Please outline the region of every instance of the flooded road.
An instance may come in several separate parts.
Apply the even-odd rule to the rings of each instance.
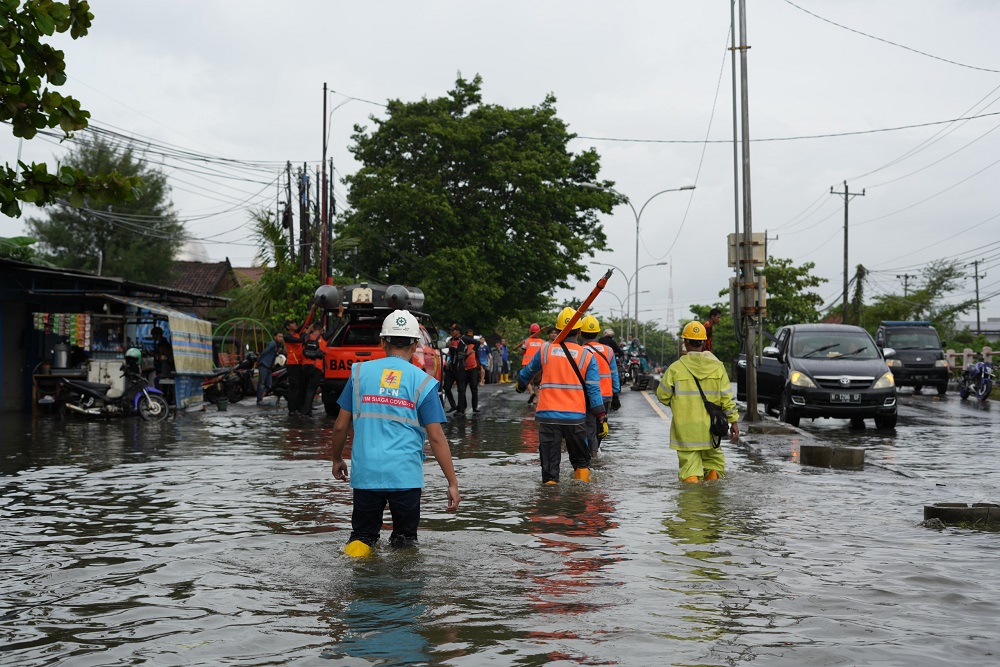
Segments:
[[[803,422],[803,429],[823,441],[866,446],[869,466],[856,472],[804,468],[791,459],[756,457],[727,444],[727,480],[683,487],[676,479],[676,455],[665,447],[669,426],[643,394],[625,392],[591,485],[566,480],[556,487],[541,485],[534,423],[524,398],[507,386],[481,394],[482,414],[446,425],[463,494],[458,513],[445,513],[445,482],[434,461],[427,461],[420,548],[354,562],[339,553],[349,533],[350,489],[329,475],[329,419],[289,419],[284,412],[243,403],[158,424],[3,417],[0,450],[0,515],[5,539],[0,547],[0,663],[7,665],[481,665],[738,665],[980,665],[996,663],[1000,654],[1000,584],[996,533],[920,528],[923,504],[998,501],[1000,405],[962,405],[956,397],[904,396],[896,434],[850,430],[843,421]]]

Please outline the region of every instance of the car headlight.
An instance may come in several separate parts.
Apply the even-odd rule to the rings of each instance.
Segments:
[[[793,371],[790,375],[790,382],[793,386],[815,388],[816,386],[814,382],[805,374],[799,371]]]
[[[895,367],[902,367],[903,365],[902,361],[898,359],[890,359],[885,360],[888,367],[892,368]]]
[[[894,386],[894,378],[892,372],[887,372],[880,377],[874,384],[872,388],[875,389],[884,389],[889,388]]]
[[[949,367],[949,362],[945,359],[939,359],[941,360],[936,360],[935,365],[937,367],[945,367],[945,368]]]

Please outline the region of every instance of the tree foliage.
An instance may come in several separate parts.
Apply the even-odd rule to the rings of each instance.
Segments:
[[[799,266],[794,266],[792,259],[773,258],[759,272],[766,277],[767,303],[765,327],[772,332],[783,326],[794,324],[820,322],[823,298],[817,293],[809,290],[829,281],[811,274],[816,265],[812,262],[807,262]]]
[[[893,320],[902,321],[923,320],[930,321],[940,333],[953,330],[957,317],[975,307],[975,300],[968,300],[956,303],[947,303],[945,299],[963,286],[963,281],[966,276],[963,266],[958,261],[940,260],[928,264],[921,272],[920,280],[915,289],[907,290],[906,294],[881,294],[865,306],[862,326],[874,333],[880,321]]]
[[[511,109],[482,102],[480,78],[469,81],[460,77],[446,97],[408,103],[390,100],[385,120],[373,118],[374,132],[356,125],[352,151],[363,167],[348,179],[350,211],[337,225],[339,232],[359,239],[356,268],[361,275],[386,282],[416,285],[426,292],[428,309],[443,320],[457,320],[475,327],[503,317],[544,309],[554,289],[569,286],[569,278],[589,278],[580,259],[605,246],[605,237],[595,213],[609,211],[621,199],[615,193],[581,188],[580,183],[597,181],[600,159],[593,149],[572,155],[566,145],[573,136],[556,114],[555,98],[550,95],[536,107]]]
[[[4,0],[0,6],[0,121],[9,123],[15,137],[30,139],[40,130],[57,128],[66,135],[87,127],[89,115],[73,97],[63,95],[49,88],[63,85],[66,80],[64,54],[42,40],[57,33],[69,32],[73,40],[86,35],[93,17],[85,0],[58,2],[50,0]],[[67,198],[75,205],[80,205],[85,198],[100,204],[110,201],[129,201],[135,194],[137,180],[116,174],[96,174],[64,165],[52,174],[45,164],[26,164],[20,161],[17,165],[4,164],[0,169],[0,212],[9,217],[20,217],[20,202],[48,205],[60,198]]]
[[[86,173],[116,172],[141,181],[143,185],[135,199],[126,203],[102,206],[85,194],[78,208],[65,205],[46,210],[47,218],[28,218],[27,226],[40,242],[40,254],[54,265],[78,270],[95,271],[103,260],[102,273],[140,282],[155,283],[168,276],[173,257],[183,242],[184,227],[176,219],[169,197],[169,189],[165,174],[137,158],[130,146],[120,146],[96,137],[90,141],[78,143],[66,158],[66,164],[72,169]]]

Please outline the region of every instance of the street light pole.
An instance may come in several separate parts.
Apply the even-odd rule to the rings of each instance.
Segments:
[[[695,185],[687,185],[677,188],[664,189],[651,195],[643,204],[641,208],[637,211],[630,199],[615,190],[607,188],[590,183],[583,183],[582,186],[588,189],[593,189],[613,192],[622,196],[632,211],[635,218],[636,229],[635,242],[635,262],[636,270],[633,276],[635,280],[635,334],[638,335],[639,329],[638,315],[639,309],[638,294],[639,296],[638,281],[638,275],[640,268],[645,268],[639,266],[639,241],[640,223],[641,217],[646,207],[652,200],[665,193],[697,189]]]
[[[659,262],[647,264],[640,267],[629,277],[625,277],[624,272],[619,268],[609,263],[594,261],[590,264],[609,267],[617,269],[626,280],[626,284],[627,290],[626,294],[624,311],[627,324],[626,336],[633,334],[638,338],[638,318],[635,319],[635,331],[631,330],[633,322],[631,313],[628,309],[629,304],[628,302],[633,292],[631,287],[633,278],[636,280],[636,308],[638,305],[638,294],[643,293],[648,293],[649,290],[638,291],[637,275],[640,270],[652,266],[660,266],[667,265],[667,262]]]

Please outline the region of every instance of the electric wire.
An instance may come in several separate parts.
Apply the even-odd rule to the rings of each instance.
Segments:
[[[1000,70],[970,65],[938,56],[882,38],[864,32],[844,25],[823,17],[798,5],[790,0],[782,0],[787,4],[817,19],[853,33],[899,48],[930,58],[949,64],[964,68],[991,73],[1000,73]]]

